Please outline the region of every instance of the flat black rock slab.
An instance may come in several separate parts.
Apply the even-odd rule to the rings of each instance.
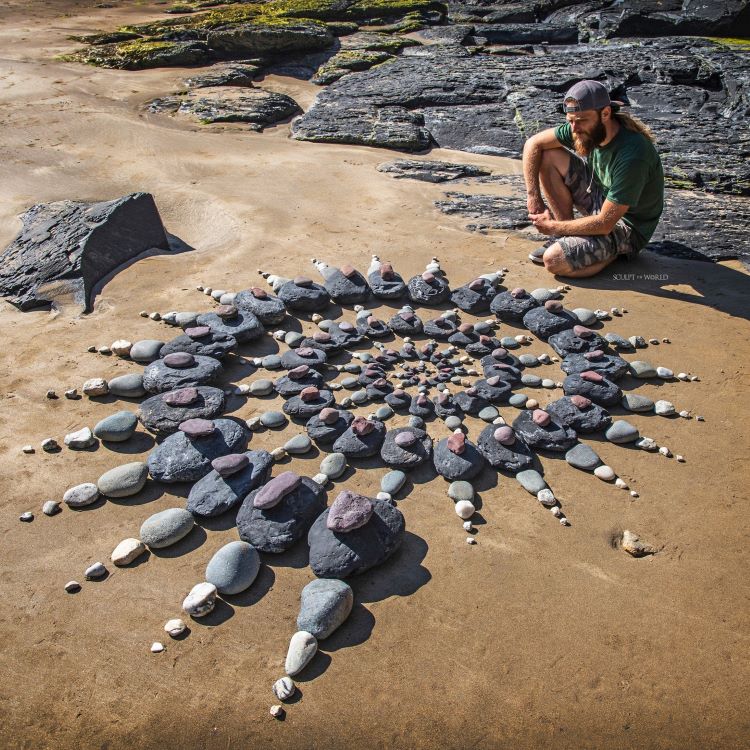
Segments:
[[[194,403],[187,406],[171,406],[165,403],[163,399],[164,394],[157,394],[141,402],[137,414],[139,420],[146,429],[160,437],[175,433],[182,422],[195,418],[213,419],[223,412],[225,404],[225,395],[222,389],[209,386],[198,386],[196,389],[198,393],[198,397]]]

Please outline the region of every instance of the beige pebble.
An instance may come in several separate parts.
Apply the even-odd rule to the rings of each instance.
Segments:
[[[594,468],[594,474],[600,479],[604,481],[611,481],[615,479],[615,473],[613,469],[607,465],[602,465]]]
[[[537,400],[535,399],[528,399],[525,405],[525,408],[530,409],[534,409],[538,408],[539,404]]]
[[[131,563],[146,551],[146,547],[139,539],[133,538],[127,538],[118,544],[111,554],[111,559],[114,564],[118,566],[124,566]]]

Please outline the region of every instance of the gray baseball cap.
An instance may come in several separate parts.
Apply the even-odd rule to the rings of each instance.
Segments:
[[[611,100],[607,88],[600,82],[593,80],[582,80],[571,87],[565,95],[563,109],[565,113],[572,113],[590,110],[598,110],[611,105],[615,110],[623,103]]]

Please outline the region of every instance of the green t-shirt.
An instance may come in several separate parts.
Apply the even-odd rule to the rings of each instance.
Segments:
[[[614,203],[629,206],[622,220],[638,234],[643,246],[647,244],[656,228],[664,207],[664,179],[661,161],[653,143],[642,134],[620,126],[619,131],[613,140],[604,146],[594,148],[588,158],[587,163],[605,198]],[[572,126],[566,122],[555,129],[556,138],[563,146],[573,149]]]

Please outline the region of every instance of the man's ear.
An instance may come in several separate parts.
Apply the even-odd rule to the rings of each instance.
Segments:
[[[606,122],[612,119],[612,106],[605,106],[601,111],[601,115],[602,121]]]

